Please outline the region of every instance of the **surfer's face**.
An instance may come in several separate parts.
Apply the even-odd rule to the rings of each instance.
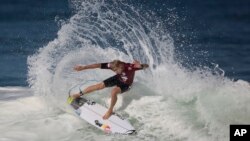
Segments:
[[[114,68],[113,71],[117,73],[117,74],[121,74],[122,73],[124,68],[123,64],[120,64],[119,67]]]

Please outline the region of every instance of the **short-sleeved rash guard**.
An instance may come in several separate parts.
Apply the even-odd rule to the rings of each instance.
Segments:
[[[123,72],[121,74],[117,74],[118,77],[120,81],[126,84],[130,85],[132,84],[134,79],[135,71],[143,69],[141,68],[136,68],[134,64],[128,63],[123,62],[124,68]],[[101,63],[101,69],[111,69],[110,64],[111,63]]]

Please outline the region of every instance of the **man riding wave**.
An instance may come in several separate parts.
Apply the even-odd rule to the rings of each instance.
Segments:
[[[76,94],[72,94],[70,97],[74,99],[97,90],[100,90],[105,88],[106,87],[114,87],[111,92],[111,103],[109,108],[105,115],[104,114],[103,119],[107,119],[112,115],[114,106],[115,106],[117,100],[117,96],[119,93],[123,93],[129,90],[131,86],[133,83],[135,73],[137,70],[141,70],[147,68],[148,68],[148,64],[142,64],[141,65],[139,61],[134,61],[133,63],[129,63],[123,62],[119,60],[114,60],[114,61],[107,63],[100,63],[88,65],[76,65],[74,68],[75,71],[80,71],[88,69],[93,69],[97,68],[104,69],[109,69],[115,72],[117,74],[113,76],[109,78],[108,78],[102,82],[99,83],[88,87]]]

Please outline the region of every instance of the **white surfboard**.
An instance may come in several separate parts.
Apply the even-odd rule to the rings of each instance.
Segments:
[[[85,99],[86,98],[77,98],[70,102],[70,104],[74,109],[78,116],[82,119],[86,121],[92,125],[105,132],[105,133],[116,134],[127,134],[127,135],[131,134],[135,134],[136,132],[135,128],[130,124],[130,122],[117,114],[116,113],[112,114],[110,118],[106,120],[103,120],[103,115],[105,114],[108,109],[97,103],[93,101]]]

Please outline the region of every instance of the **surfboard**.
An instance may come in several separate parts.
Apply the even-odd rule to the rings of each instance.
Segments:
[[[115,113],[113,113],[109,119],[105,120],[102,118],[108,109],[105,107],[99,104],[94,101],[89,100],[81,97],[76,99],[73,99],[69,97],[68,99],[68,103],[72,106],[75,111],[76,115],[77,115],[82,119],[106,133],[111,134],[123,134],[128,135],[135,134],[136,132],[135,128],[133,127],[127,119],[125,119],[121,116]]]

